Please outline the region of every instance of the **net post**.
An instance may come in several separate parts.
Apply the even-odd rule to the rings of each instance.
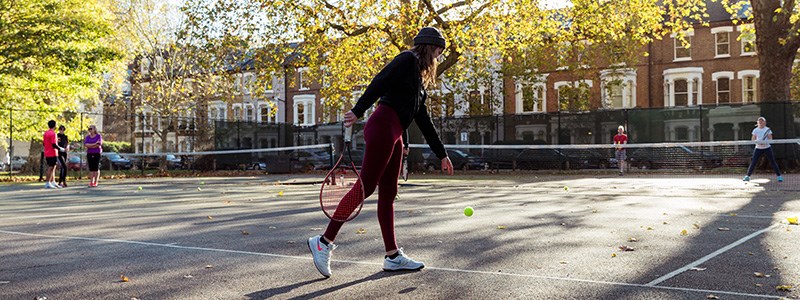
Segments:
[[[13,159],[13,152],[14,148],[13,147],[13,108],[9,108],[9,147],[8,151],[9,155],[9,162],[8,160],[9,168],[9,179],[13,179],[13,165],[11,159]]]

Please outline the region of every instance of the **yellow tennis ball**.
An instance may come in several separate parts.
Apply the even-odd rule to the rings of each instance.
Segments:
[[[473,208],[468,206],[464,208],[464,215],[468,217],[472,216],[474,212]]]
[[[140,185],[138,188],[138,190],[142,190],[143,189]]]
[[[564,190],[567,191],[569,189],[568,186],[564,186]]]
[[[284,192],[282,191],[281,190],[278,194],[278,196],[283,196]]]

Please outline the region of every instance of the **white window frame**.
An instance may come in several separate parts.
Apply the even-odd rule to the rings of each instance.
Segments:
[[[297,87],[298,85],[298,90],[302,91],[307,90],[309,90],[309,87],[303,85],[303,78],[304,73],[308,72],[308,68],[307,67],[297,68],[298,78],[298,82]]]
[[[271,112],[274,104],[272,101],[259,101],[258,100],[256,109],[257,117],[257,122],[260,123],[264,123],[264,115],[262,111],[263,108],[267,108],[269,112],[267,113],[266,118],[267,116],[266,123],[275,123],[275,120],[277,116],[273,116]]]
[[[295,95],[293,98],[293,117],[294,115],[293,123],[294,125],[305,126],[311,126],[315,125],[316,108],[315,104],[316,100],[316,96],[312,94],[302,94],[300,95]],[[298,123],[298,105],[303,103],[304,107],[304,123]]]
[[[244,113],[243,107],[241,103],[236,103],[231,105],[233,106],[231,107],[234,121],[238,121],[243,120],[243,111]],[[238,112],[237,114],[237,110],[238,108]]]
[[[741,102],[746,104],[749,103],[759,103],[758,90],[758,83],[760,75],[760,70],[743,70],[738,72],[737,73],[737,78],[741,79],[742,85],[742,95]],[[748,90],[746,90],[746,77],[754,77],[755,83],[753,88],[754,96],[752,102],[745,102],[746,98],[745,96]]]
[[[559,81],[554,83],[554,87],[556,95],[557,107],[557,108],[560,112],[560,87],[565,86],[571,87],[575,87],[579,85],[581,83],[586,83],[590,90],[593,86],[593,81],[591,80],[583,79],[585,80],[569,81]],[[589,92],[591,98],[591,89]]]
[[[257,114],[255,110],[255,106],[251,103],[245,103],[243,107],[243,113],[244,115],[243,120],[248,121],[254,121],[256,117]]]
[[[673,39],[673,62],[690,61],[692,60],[691,55],[692,57],[692,52],[691,48],[684,48],[681,42],[677,40],[677,33],[673,33],[669,36]],[[679,45],[683,49],[688,49],[689,53],[689,57],[677,57],[677,51]],[[694,35],[694,30],[689,30],[682,32],[688,41],[690,47],[692,42],[692,38]]]
[[[518,114],[522,114],[547,113],[547,84],[546,84],[549,73],[537,75],[534,83],[532,83],[518,79],[515,80],[516,94],[515,92],[516,112]],[[534,90],[534,96],[536,93],[536,89],[541,89],[542,93],[540,101],[541,107],[541,111],[535,104],[532,111],[525,111],[524,106],[523,89],[526,85],[530,85]]]
[[[664,92],[665,98],[664,107],[675,107],[675,99],[674,82],[677,80],[687,80],[687,88],[689,95],[687,102],[687,106],[690,107],[697,105],[697,103],[702,103],[702,97],[703,93],[702,89],[703,83],[702,81],[703,67],[687,67],[685,68],[678,68],[666,69],[663,71],[665,94]],[[697,99],[694,99],[692,92],[695,78],[697,81]]]
[[[716,104],[720,105],[719,96],[719,83],[718,79],[723,78],[727,78],[729,82],[728,90],[728,94],[729,100],[728,104],[735,103],[733,97],[732,90],[733,80],[735,79],[734,72],[730,71],[721,71],[712,73],[712,80],[715,84],[715,94]]]
[[[601,100],[603,104],[603,108],[610,109],[622,109],[635,107],[637,102],[636,96],[637,74],[636,69],[630,68],[624,69],[611,69],[601,70],[600,74],[601,92]],[[616,80],[621,78],[622,82],[622,107],[617,108],[606,104],[611,102],[606,87],[607,83],[613,80]]]
[[[755,33],[752,34],[752,39],[745,39],[745,31],[752,31],[753,24],[738,25],[736,30],[740,32],[739,38],[740,44],[740,56],[755,56],[757,53],[756,40]],[[751,41],[755,50],[756,51],[752,51],[746,52],[745,49],[745,45]]]
[[[730,55],[731,49],[731,34],[729,33],[733,32],[733,26],[722,26],[720,27],[716,27],[711,29],[711,33],[714,35],[715,47],[714,46],[715,52],[715,58],[728,58],[732,56]],[[718,42],[718,34],[726,34],[728,37],[727,48],[728,46],[728,54],[719,54],[717,51],[720,44]]]

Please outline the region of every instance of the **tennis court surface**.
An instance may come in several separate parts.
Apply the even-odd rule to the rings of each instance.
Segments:
[[[800,297],[800,256],[797,252],[800,226],[789,225],[786,218],[800,214],[800,177],[787,173],[785,182],[777,183],[773,175],[758,174],[747,184],[738,175],[636,175],[599,174],[551,175],[536,172],[508,174],[466,173],[451,177],[413,174],[408,182],[401,182],[399,198],[395,204],[398,243],[410,257],[426,262],[426,268],[420,272],[392,273],[382,272],[383,246],[375,213],[377,193],[368,199],[361,214],[342,228],[333,257],[333,276],[326,280],[314,269],[305,240],[321,233],[328,221],[319,209],[319,174],[214,178],[165,178],[104,180],[99,188],[72,187],[60,190],[44,190],[41,184],[0,184],[0,299],[275,299],[372,299],[380,297],[399,299],[734,299]],[[467,218],[461,210],[472,205],[476,214]]]

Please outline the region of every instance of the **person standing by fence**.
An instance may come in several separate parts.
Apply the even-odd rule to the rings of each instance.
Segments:
[[[626,157],[626,148],[620,145],[624,145],[628,143],[628,138],[625,132],[624,126],[620,125],[618,128],[618,134],[613,137],[613,139],[615,146],[615,158],[617,162],[619,169],[619,175],[622,176],[624,175],[624,168]]]
[[[67,158],[69,150],[69,141],[67,136],[64,132],[66,127],[62,125],[59,128],[59,133],[57,134],[58,146],[62,148],[58,151],[59,176],[58,181],[59,186],[63,187],[67,187],[66,178],[68,169],[67,164]]]
[[[88,129],[89,133],[84,140],[84,146],[86,149],[88,165],[90,172],[90,180],[89,187],[97,187],[99,175],[99,166],[102,149],[102,136],[98,133],[95,125],[90,125]]]

